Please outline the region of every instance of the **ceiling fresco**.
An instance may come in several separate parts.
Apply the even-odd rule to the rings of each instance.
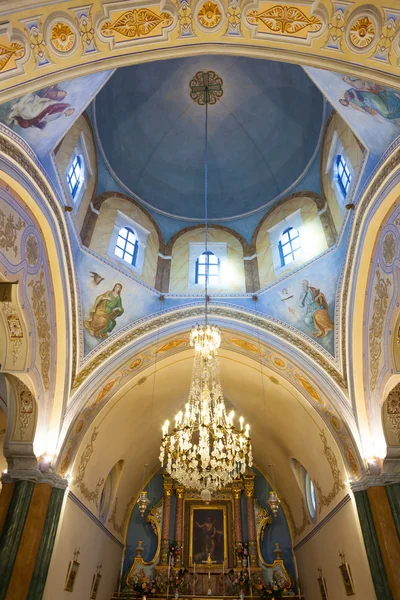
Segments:
[[[381,156],[389,146],[400,134],[400,92],[387,87],[358,78],[311,67],[305,67],[306,71],[362,142],[370,150],[371,158],[370,168],[374,167]]]
[[[112,71],[100,72],[66,81],[46,87],[0,105],[0,122],[6,125],[23,138],[31,147],[39,157],[44,157],[52,150],[65,134],[109,77]]]
[[[156,62],[119,69],[99,93],[94,103],[95,127],[103,156],[116,182],[127,192],[136,196],[157,211],[183,218],[202,218],[204,213],[204,135],[205,107],[190,97],[190,82],[198,71],[213,71],[220,77],[222,92],[208,108],[209,118],[209,218],[227,218],[256,210],[291,192],[308,171],[319,147],[321,130],[325,122],[324,98],[301,67],[289,64],[234,57],[206,56]]]

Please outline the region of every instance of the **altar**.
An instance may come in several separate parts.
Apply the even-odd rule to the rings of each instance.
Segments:
[[[277,519],[272,514],[267,502],[270,489],[268,482],[256,469],[250,469],[241,479],[230,486],[221,490],[208,502],[202,501],[198,494],[179,485],[165,474],[160,474],[163,496],[153,503],[144,517],[140,516],[135,505],[129,523],[123,568],[118,593],[114,598],[153,597],[167,598],[178,597],[204,598],[217,597],[261,597],[267,587],[279,586],[284,592],[284,596],[300,597],[289,529],[282,507]],[[255,479],[259,478],[257,485],[261,501],[255,495]]]

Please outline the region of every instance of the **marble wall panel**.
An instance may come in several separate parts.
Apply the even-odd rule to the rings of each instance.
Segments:
[[[263,223],[260,229],[257,239],[256,246],[258,257],[259,274],[261,287],[273,282],[277,277],[289,272],[293,269],[293,265],[289,265],[287,269],[281,269],[278,275],[274,269],[273,260],[270,243],[269,229],[292,214],[299,209],[303,223],[303,229],[299,231],[303,250],[303,258],[296,263],[296,266],[303,264],[327,249],[327,243],[316,205],[313,199],[306,196],[301,196],[288,199],[276,208]]]
[[[134,275],[149,285],[154,286],[155,280],[159,248],[159,241],[157,233],[153,224],[147,215],[141,211],[138,207],[127,200],[120,198],[108,198],[101,206],[99,215],[97,219],[90,245],[90,248],[99,254],[113,260],[107,253],[118,209],[120,211],[150,231],[147,241],[143,268],[141,276],[132,270]],[[115,261],[118,266],[122,266],[120,262]]]
[[[209,244],[223,242],[227,242],[227,263],[222,270],[221,275],[222,280],[220,286],[212,288],[212,292],[217,293],[229,292],[238,293],[245,292],[245,277],[244,272],[243,249],[241,243],[232,235],[225,231],[212,228],[209,232],[208,238]],[[188,231],[176,240],[172,252],[170,286],[169,290],[173,293],[195,293],[202,292],[202,286],[200,290],[189,286],[189,253],[190,243],[204,243],[204,228],[199,229]]]

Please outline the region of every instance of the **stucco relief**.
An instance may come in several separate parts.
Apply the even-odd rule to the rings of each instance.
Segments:
[[[386,411],[387,409],[387,419],[392,431],[394,434],[399,444],[400,444],[400,384],[397,384],[388,394]]]
[[[375,390],[380,368],[380,361],[382,350],[382,338],[386,315],[389,297],[388,288],[392,286],[390,278],[382,276],[378,263],[375,273],[376,279],[375,290],[375,294],[373,302],[373,313],[370,321],[368,338],[369,344],[370,372],[370,378],[369,382],[371,391]]]
[[[48,391],[50,384],[50,372],[51,350],[51,329],[49,323],[49,312],[46,297],[46,292],[44,270],[42,269],[38,279],[30,281],[29,286],[32,289],[31,298],[34,314],[36,318],[36,327],[39,340],[39,353],[41,365],[41,371],[44,388]]]
[[[94,444],[99,433],[98,427],[94,427],[90,440],[82,453],[77,470],[77,475],[73,482],[73,485],[77,486],[86,500],[89,502],[94,502],[97,506],[101,489],[104,483],[104,478],[100,478],[95,487],[94,490],[90,490],[84,481],[87,467],[94,453]]]

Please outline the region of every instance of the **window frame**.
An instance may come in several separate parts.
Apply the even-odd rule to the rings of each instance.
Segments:
[[[213,286],[213,284],[218,285],[220,281],[220,272],[221,262],[217,255],[213,252],[210,249],[201,253],[198,257],[195,264],[195,285],[205,285],[206,272],[207,262],[208,264],[208,285]],[[210,266],[218,266],[217,275],[210,275]],[[210,256],[214,256],[216,259],[216,263],[210,263]],[[204,263],[199,262],[202,256],[208,256]],[[204,265],[204,273],[199,273],[199,267]],[[204,278],[204,281],[199,281],[199,277]],[[216,284],[214,279],[216,277],[217,281]],[[213,278],[212,282],[210,278]]]
[[[337,153],[335,161],[335,171],[338,183],[342,193],[343,197],[346,199],[348,195],[352,180],[352,176],[348,166],[348,164],[343,154]],[[342,170],[343,176],[341,175],[339,169],[342,165]],[[344,176],[347,180],[345,185],[343,181]]]
[[[301,254],[302,247],[301,244],[301,239],[299,231],[292,226],[288,226],[282,233],[279,240],[278,245],[280,255],[281,263],[281,267],[287,267],[291,264],[297,262],[296,253]],[[292,242],[298,239],[299,240],[299,244],[298,248],[293,248]],[[288,241],[283,244],[282,239],[285,234],[288,234]],[[284,246],[289,246],[290,250],[288,254],[284,254]],[[295,236],[291,238],[290,232],[292,231],[297,232]],[[287,263],[285,259],[290,256],[292,256],[292,260]]]
[[[141,276],[143,271],[145,257],[148,237],[151,232],[137,222],[121,211],[117,210],[117,212],[107,251],[108,257],[129,271]],[[136,235],[138,243],[136,262],[135,264],[131,264],[115,254],[115,250],[120,230],[125,227],[133,230]]]
[[[318,505],[315,487],[313,482],[308,472],[305,469],[304,480],[304,493],[306,501],[307,509],[310,517],[313,523],[315,523],[317,516],[317,511]]]
[[[335,130],[332,138],[325,170],[325,172],[331,181],[331,185],[340,209],[343,213],[345,206],[353,195],[356,175],[354,168],[350,159],[336,130]],[[351,177],[349,186],[346,195],[344,192],[338,177],[337,168],[337,158],[340,154],[343,157]]]
[[[77,143],[71,155],[64,173],[64,183],[67,196],[72,203],[73,209],[75,214],[78,212],[82,199],[87,188],[89,179],[93,174],[90,159],[87,148],[83,130],[80,135]],[[81,160],[81,180],[76,192],[75,195],[72,194],[68,183],[68,176],[73,163],[78,156]]]
[[[83,179],[82,175],[83,171],[83,157],[78,153],[74,158],[72,162],[71,166],[67,174],[67,184],[71,195],[74,201],[78,192],[79,188],[82,184]],[[74,177],[76,180],[73,186],[71,182]],[[76,174],[77,168],[79,168],[79,175]]]
[[[283,273],[296,268],[304,263],[304,258],[301,240],[302,232],[304,225],[301,215],[301,208],[298,208],[292,213],[271,227],[267,231],[269,237],[275,277],[279,277]],[[293,228],[298,232],[300,240],[300,251],[295,259],[291,262],[287,264],[282,264],[279,242],[284,232],[289,228]]]
[[[125,225],[119,231],[116,244],[114,250],[114,254],[119,258],[120,258],[128,264],[134,267],[136,267],[138,255],[139,244],[139,240],[137,235],[135,231],[130,227]],[[128,252],[127,247],[128,242],[134,246],[133,253]],[[129,240],[129,234],[131,234],[136,238],[134,243]],[[122,256],[120,257],[115,253],[118,247],[122,252]],[[118,242],[120,238],[124,241],[124,247],[119,246]],[[128,232],[125,239],[120,233],[126,230]],[[131,260],[129,261],[125,260],[125,255],[130,256]]]
[[[204,242],[188,242],[189,246],[188,277],[188,289],[192,289],[195,290],[204,288],[204,283],[196,283],[196,267],[198,258],[205,252],[205,246]],[[218,281],[209,281],[208,287],[214,289],[223,288],[223,272],[224,264],[226,264],[228,243],[226,242],[210,242],[206,249],[216,256],[219,262],[219,268]]]

